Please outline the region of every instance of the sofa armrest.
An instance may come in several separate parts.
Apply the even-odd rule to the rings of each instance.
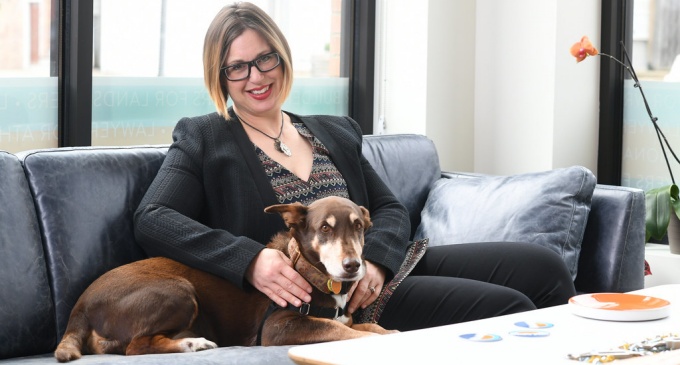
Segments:
[[[584,292],[624,292],[644,288],[645,211],[645,199],[644,192],[639,189],[606,185],[597,185],[593,195],[591,208],[581,250],[578,268],[578,275],[575,281],[577,290]]]

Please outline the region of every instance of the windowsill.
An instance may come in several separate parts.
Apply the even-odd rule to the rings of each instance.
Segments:
[[[652,275],[645,276],[645,288],[649,287],[667,284],[676,284],[680,283],[680,255],[670,253],[668,245],[647,243],[645,247],[645,258],[649,264],[651,269]]]

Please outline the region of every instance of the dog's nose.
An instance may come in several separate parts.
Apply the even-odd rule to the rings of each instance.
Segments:
[[[351,273],[356,273],[359,269],[361,265],[361,263],[358,259],[354,258],[345,258],[343,261],[343,267],[346,272]]]

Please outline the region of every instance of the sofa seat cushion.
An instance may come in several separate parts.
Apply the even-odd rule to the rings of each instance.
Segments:
[[[522,174],[510,176],[477,176],[438,180],[429,194],[420,224],[415,235],[416,239],[428,237],[433,245],[499,241],[536,243],[549,248],[560,254],[575,279],[576,275],[581,245],[590,209],[591,200],[596,183],[596,177],[587,168],[576,166],[543,172]]]
[[[203,365],[262,365],[266,364],[283,365],[292,365],[296,364],[288,357],[288,351],[292,346],[255,346],[249,347],[233,346],[231,347],[224,347],[196,352],[182,353],[154,354],[128,356],[107,354],[95,355],[86,355],[71,364],[76,365],[99,365],[103,364],[112,365],[166,365],[170,364]],[[10,359],[8,363],[20,365],[53,365],[58,364],[51,352],[46,354]],[[0,361],[4,365],[5,361]]]

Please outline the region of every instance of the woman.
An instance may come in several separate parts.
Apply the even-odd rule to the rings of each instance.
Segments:
[[[264,247],[270,237],[285,227],[279,216],[263,213],[265,206],[298,201],[305,204],[328,195],[344,196],[369,209],[374,226],[366,233],[364,253],[368,273],[350,291],[349,312],[354,313],[374,303],[384,286],[399,271],[409,245],[410,224],[407,212],[361,155],[361,129],[351,118],[328,116],[305,117],[282,111],[281,107],[289,94],[292,83],[291,53],[285,37],[270,17],[260,9],[248,2],[223,7],[207,30],[204,47],[204,79],[218,113],[180,120],[173,133],[173,141],[163,165],[135,214],[135,236],[150,256],[165,256],[223,277],[246,290],[260,290],[280,306],[299,305],[310,300],[311,287],[291,266],[291,261],[280,252]],[[491,243],[430,247],[410,275],[402,281],[385,306],[378,323],[388,329],[410,330],[512,313],[565,303],[575,293],[571,277],[558,255],[538,245]],[[233,107],[227,108],[227,99],[232,101]]]

